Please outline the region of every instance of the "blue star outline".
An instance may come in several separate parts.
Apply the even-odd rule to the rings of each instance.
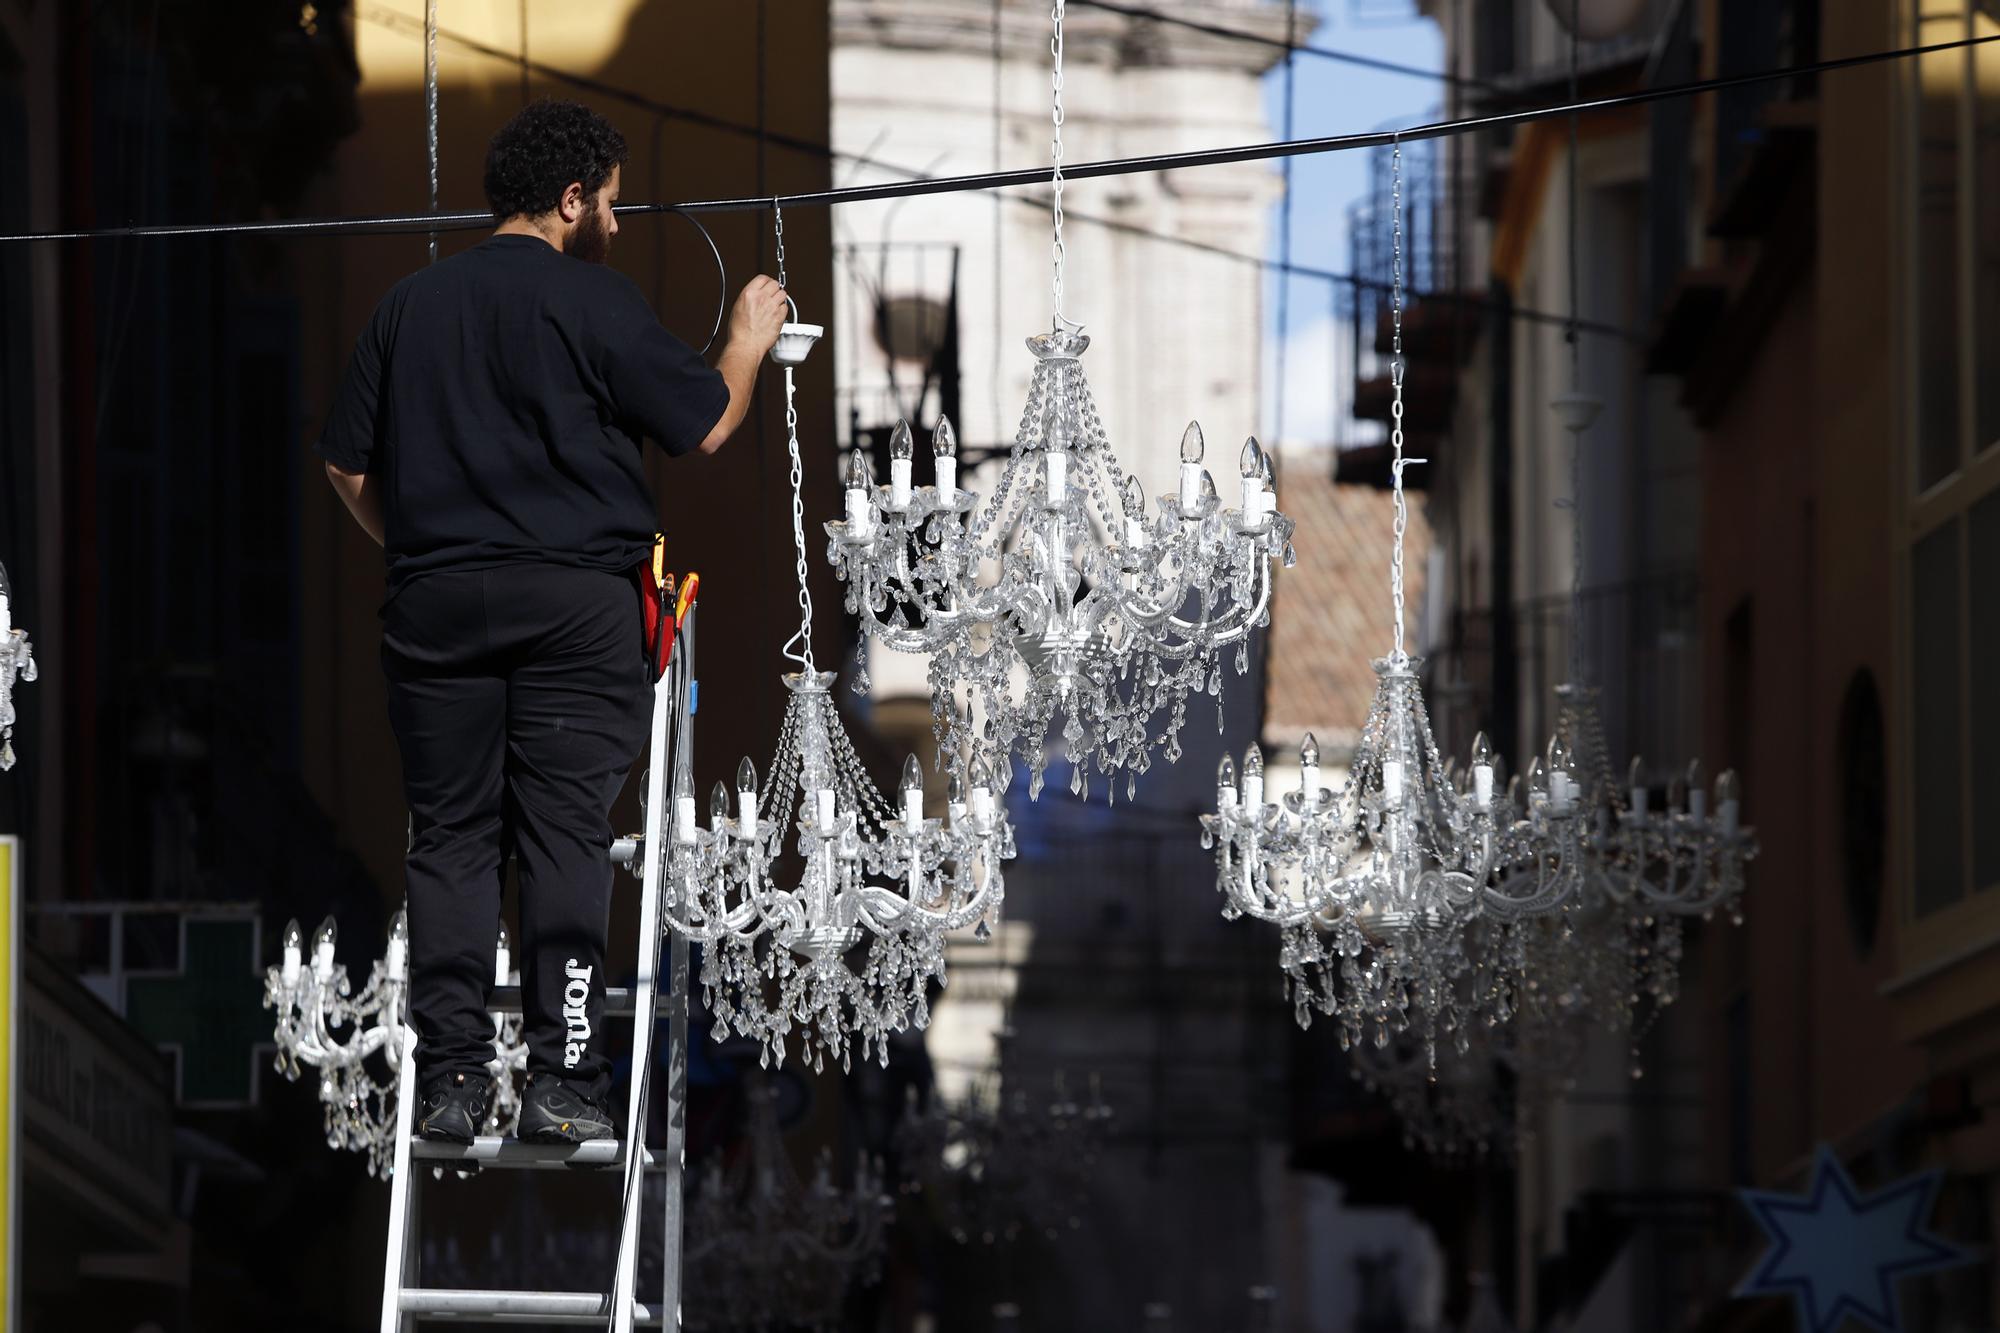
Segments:
[[[1809,1333],[1833,1333],[1850,1316],[1878,1333],[1903,1333],[1897,1287],[1903,1277],[1975,1263],[1981,1255],[1939,1238],[1927,1225],[1944,1173],[1935,1169],[1917,1174],[1863,1197],[1833,1151],[1823,1143],[1817,1150],[1810,1192],[1804,1195],[1749,1189],[1738,1192],[1772,1245],[1738,1287],[1735,1296],[1788,1295],[1794,1299],[1799,1328]]]

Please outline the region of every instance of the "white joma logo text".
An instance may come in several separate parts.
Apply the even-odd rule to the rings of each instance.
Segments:
[[[570,958],[565,968],[566,982],[564,994],[563,1016],[567,1025],[567,1040],[565,1050],[565,1067],[574,1069],[584,1055],[591,1032],[586,1010],[593,968],[578,965],[576,959]]]

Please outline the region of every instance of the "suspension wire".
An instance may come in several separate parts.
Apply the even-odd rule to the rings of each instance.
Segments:
[[[1297,41],[1288,23],[1286,39],[1282,40],[1251,31],[1186,18],[1149,8],[1106,0],[1073,0],[1077,5],[1192,31],[1286,51],[1288,60],[1293,54],[1303,54],[1364,68],[1498,93],[1507,91],[1496,84],[1443,71],[1422,68]]]
[[[1582,505],[1582,431],[1572,431],[1569,510],[1572,564],[1569,681],[1582,683],[1584,601],[1582,592],[1584,572],[1584,525]],[[1580,301],[1579,272],[1579,114],[1569,116],[1568,225],[1569,324],[1565,334],[1570,353],[1572,394],[1581,393],[1580,356],[1577,323]],[[1569,67],[1569,97],[1572,104],[1578,99],[1579,35],[1579,0],[1571,0]]]
[[[438,76],[437,51],[438,25],[438,0],[425,0],[424,37],[424,87],[429,209],[434,216],[439,210]],[[435,263],[438,257],[439,233],[433,228],[428,234],[428,262]]]
[[[1372,131],[1105,160],[1064,167],[1064,180],[1088,179],[1346,151],[1440,138],[1548,120],[1576,113],[1599,113],[1743,86],[1964,49],[2000,41],[2000,33],[1824,60],[1589,99],[1437,121],[1392,131]],[[98,239],[195,236],[233,233],[331,235],[474,229],[493,225],[489,210],[226,223],[148,224],[89,229],[0,234],[0,244]],[[780,204],[796,208],[1037,185],[1050,178],[1046,169],[1036,168],[844,187],[779,196],[762,195],[668,203],[620,205],[614,210],[622,216],[670,212],[755,212]],[[787,147],[786,137],[773,132],[769,142]],[[809,145],[811,151],[828,152],[824,145]]]
[[[989,369],[990,401],[989,406],[996,431],[1006,418],[1002,402],[1004,330],[1002,326],[1004,305],[1004,204],[1010,197],[995,190],[991,193],[992,213],[992,311],[994,324]],[[991,170],[1000,170],[1004,124],[1004,97],[1003,0],[990,0],[990,96],[992,116],[990,143]]]
[[[1277,281],[1277,333],[1274,370],[1275,390],[1273,444],[1282,444],[1286,437],[1287,354],[1291,276],[1288,270],[1292,256],[1292,234],[1294,159],[1288,157],[1282,161],[1282,197],[1279,216],[1280,237],[1278,274]],[[1289,141],[1295,133],[1295,80],[1297,0],[1285,0],[1287,49],[1283,69],[1282,137]]]
[[[1567,174],[1569,318],[1565,336],[1570,353],[1573,388],[1578,376],[1580,350],[1577,335],[1577,321],[1579,309],[1578,256],[1579,127],[1580,115],[1573,111],[1568,118],[1568,170]],[[1568,83],[1568,98],[1573,106],[1579,95],[1579,40],[1577,30],[1580,0],[1571,0],[1571,20]]]
[[[677,119],[749,138],[760,138],[759,128],[669,104],[603,80],[528,60],[526,55],[497,48],[449,30],[440,30],[441,39],[493,60],[514,63],[545,78],[626,103],[661,119]],[[1278,261],[1115,219],[1066,210],[1064,218],[1105,228],[1114,232],[1316,280],[1360,286],[1386,288],[1378,282],[1308,266],[1279,269]],[[826,144],[766,129],[761,140],[792,150],[875,169],[906,180],[932,179],[927,174],[865,154],[835,149]],[[994,173],[999,172],[999,124],[1002,26],[1000,15],[1004,0],[992,0],[991,38],[996,122],[992,151]],[[1530,322],[1559,322],[1563,317],[1518,306],[1499,307],[1489,299],[1461,294],[1426,294],[1430,301],[1450,300],[1480,310],[1504,309],[1508,316]],[[415,21],[392,11],[370,9],[362,17],[402,31],[416,31]],[[1580,321],[1583,331],[1620,337],[1640,345],[1647,339],[1643,332]],[[1001,207],[1007,202],[1040,211],[1040,201],[995,192],[996,228]],[[643,209],[643,205],[628,205],[614,211]]]
[[[1051,13],[1052,33],[1050,47],[1052,58],[1051,86],[1052,90],[1052,206],[1053,230],[1052,249],[1054,330],[1060,331],[1064,322],[1063,309],[1065,260],[1063,195],[1064,177],[1062,130],[1064,122],[1064,36],[1063,27],[1066,0],[1055,0]]]

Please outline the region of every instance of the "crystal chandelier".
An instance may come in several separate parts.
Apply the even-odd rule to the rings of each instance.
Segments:
[[[923,1102],[912,1087],[893,1141],[906,1192],[923,1195],[947,1233],[960,1244],[1012,1242],[1025,1231],[1052,1239],[1081,1226],[1080,1216],[1114,1113],[1102,1098],[1097,1074],[1089,1076],[1089,1102],[1078,1102],[1070,1093],[1061,1070],[1055,1074],[1051,1095],[1045,1101],[1019,1089],[1003,1090],[998,1062],[975,1080],[963,1099],[949,1104],[935,1091]]]
[[[1556,724],[1549,744],[1550,770],[1532,772],[1530,805],[1551,811],[1550,794],[1561,796],[1562,813],[1519,826],[1522,835],[1509,840],[1501,892],[1511,900],[1547,903],[1582,916],[1598,951],[1621,953],[1626,984],[1607,988],[1597,999],[1634,1040],[1633,1071],[1638,1074],[1637,1039],[1678,995],[1683,921],[1722,911],[1740,925],[1746,866],[1759,850],[1755,832],[1741,823],[1741,788],[1733,770],[1718,775],[1711,792],[1703,786],[1699,759],[1667,786],[1665,810],[1654,811],[1644,762],[1634,757],[1622,783],[1615,777],[1594,686],[1585,683],[1582,652],[1583,626],[1582,434],[1593,423],[1601,404],[1574,389],[1551,404],[1571,440],[1571,495],[1559,504],[1572,514],[1572,592],[1568,681],[1556,686]]]
[[[315,933],[309,962],[299,922],[291,920],[284,929],[281,962],[267,969],[263,1005],[276,1012],[274,1067],[289,1080],[296,1080],[304,1067],[317,1067],[327,1143],[332,1148],[365,1154],[370,1175],[386,1178],[393,1166],[397,1083],[402,1053],[396,1037],[407,1022],[407,918],[400,908],[392,919],[384,956],[373,961],[366,984],[355,994],[345,966],[335,962],[336,926],[330,915]],[[526,1055],[519,1014],[496,1015],[495,1054],[488,1067],[495,1088],[486,1124],[487,1134],[510,1134],[519,1116],[519,1101],[514,1075],[524,1068]],[[503,924],[496,952],[495,985],[518,984]]]
[[[955,744],[974,710],[983,717],[982,737],[1002,753],[1017,749],[1031,771],[1031,797],[1039,795],[1053,731],[1072,766],[1071,791],[1088,795],[1087,761],[1113,779],[1123,771],[1129,796],[1157,746],[1174,762],[1190,693],[1222,691],[1218,653],[1234,644],[1236,671],[1247,669],[1247,636],[1267,621],[1273,560],[1292,564],[1292,521],[1277,512],[1270,459],[1253,438],[1241,450],[1241,506],[1225,510],[1205,461],[1201,429],[1190,423],[1182,440],[1179,488],[1148,511],[1140,483],[1121,468],[1103,429],[1079,360],[1091,340],[1063,314],[1063,0],[1053,7],[1053,326],[1027,341],[1035,363],[1028,399],[1009,456],[987,501],[957,486],[957,446],[951,424],[941,418],[932,438],[934,485],[913,485],[913,438],[906,421],[893,431],[888,485],[876,486],[861,452],[851,455],[843,519],[827,523],[829,557],[868,638],[901,652],[928,654],[931,691],[941,739]]]
[[[31,683],[37,679],[37,668],[26,631],[12,627],[10,615],[12,588],[4,566],[0,566],[0,771],[11,769],[17,760],[11,742],[16,713],[12,693],[17,681]]]
[[[705,831],[696,825],[690,753],[682,746],[674,753],[674,815],[667,870],[674,890],[667,923],[704,946],[701,977],[717,1041],[729,1030],[760,1043],[764,1060],[785,1058],[788,1035],[798,1028],[816,1070],[829,1055],[848,1068],[851,1038],[887,1063],[889,1034],[928,1022],[927,986],[944,975],[944,936],[972,926],[983,935],[1002,907],[1004,861],[1015,853],[1011,830],[984,757],[950,755],[946,818],[925,818],[922,769],[913,755],[904,765],[898,805],[893,810],[875,789],[843,727],[831,688],[835,677],[814,667],[802,518],[801,466],[792,369],[805,355],[810,339],[784,353],[787,423],[800,626],[785,653],[800,669],[783,677],[789,697],[766,786],[747,756],[738,767],[735,799],[717,782]],[[775,873],[789,841],[799,860],[782,875]],[[866,942],[866,961],[857,971],[847,957]]]
[[[829,1153],[822,1153],[810,1186],[800,1180],[783,1145],[777,1117],[775,1090],[762,1078],[753,1077],[748,1085],[749,1127],[742,1153],[726,1164],[719,1153],[697,1167],[687,1223],[686,1290],[697,1295],[684,1312],[689,1330],[817,1330],[838,1327],[845,1293],[853,1286],[873,1284],[879,1274],[894,1203],[884,1190],[882,1164],[859,1154],[852,1184],[844,1189],[834,1184]]]
[[[1339,1016],[1344,1046],[1371,1028],[1378,1047],[1402,1032],[1420,1029],[1426,1045],[1463,1022],[1464,975],[1469,967],[1463,923],[1484,908],[1502,844],[1494,788],[1497,764],[1483,738],[1473,754],[1468,788],[1457,790],[1432,735],[1417,674],[1419,662],[1404,647],[1403,539],[1407,523],[1404,470],[1403,437],[1401,153],[1394,149],[1393,388],[1391,428],[1394,519],[1391,567],[1392,651],[1374,664],[1379,680],[1344,786],[1331,792],[1321,782],[1318,746],[1309,734],[1301,750],[1301,788],[1275,803],[1266,800],[1263,756],[1255,744],[1245,754],[1241,780],[1227,755],[1220,764],[1216,813],[1202,816],[1204,845],[1216,849],[1224,918],[1250,916],[1281,927],[1280,961],[1299,1023],[1309,1024],[1313,1009]]]

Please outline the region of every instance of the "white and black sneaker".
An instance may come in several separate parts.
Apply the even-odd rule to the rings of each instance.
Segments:
[[[574,1144],[613,1137],[615,1133],[611,1110],[607,1102],[590,1096],[577,1086],[555,1075],[539,1074],[529,1080],[523,1099],[519,1120],[518,1137],[521,1141],[554,1144]]]
[[[426,1085],[421,1096],[416,1131],[421,1138],[469,1145],[480,1131],[490,1108],[490,1080],[482,1074],[455,1073],[439,1076]]]

